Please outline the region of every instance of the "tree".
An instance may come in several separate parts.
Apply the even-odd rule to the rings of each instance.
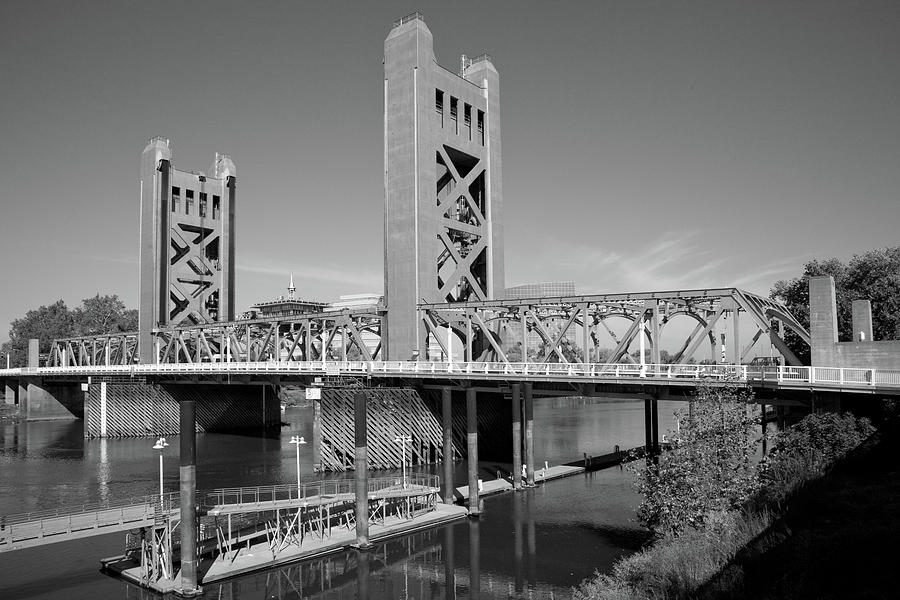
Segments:
[[[1,352],[10,354],[10,366],[24,366],[27,360],[28,340],[34,338],[39,339],[39,353],[44,354],[49,352],[53,340],[61,338],[106,334],[137,330],[137,309],[127,309],[117,295],[97,295],[91,298],[84,299],[81,306],[73,310],[68,309],[63,300],[28,311],[24,317],[15,320],[10,324],[9,341],[3,344]]]
[[[91,298],[84,299],[81,307],[76,308],[73,312],[76,335],[86,336],[129,331],[137,330],[137,310],[127,310],[124,304],[117,295],[108,295],[102,296],[98,294]]]
[[[639,520],[655,534],[677,536],[688,528],[702,529],[719,514],[742,506],[759,490],[759,480],[753,458],[760,440],[757,434],[758,412],[752,404],[752,394],[746,389],[735,386],[717,387],[706,384],[699,386],[688,411],[676,411],[678,430],[669,432],[670,449],[641,466],[640,460],[631,462],[628,467],[636,476],[636,487],[644,498],[637,511]]]
[[[29,339],[35,338],[39,340],[39,353],[48,353],[53,339],[71,337],[75,330],[75,324],[73,316],[63,300],[59,300],[54,303],[28,311],[24,317],[11,321],[9,333],[9,341],[3,344],[3,352],[9,354],[11,366],[20,367],[26,364]]]
[[[809,302],[808,285],[810,277],[828,275],[835,279],[839,341],[850,341],[852,337],[852,300],[871,299],[874,340],[900,339],[900,247],[872,250],[860,255],[854,255],[847,265],[835,257],[822,261],[815,259],[805,264],[803,274],[793,279],[776,281],[770,292],[770,297],[783,303],[804,327],[809,327]],[[810,355],[809,348],[798,336],[788,329],[785,333],[785,341],[792,351],[803,361],[808,364]]]

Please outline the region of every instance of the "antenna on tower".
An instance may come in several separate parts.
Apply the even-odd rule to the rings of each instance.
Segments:
[[[296,290],[296,288],[294,284],[293,276],[291,273],[290,278],[290,283],[288,288],[287,289],[289,293],[289,297],[293,300]]]

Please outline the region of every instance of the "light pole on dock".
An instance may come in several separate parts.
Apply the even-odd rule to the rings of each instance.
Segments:
[[[300,471],[300,446],[307,443],[303,436],[298,436],[294,435],[296,436],[292,436],[289,443],[296,445],[296,465],[297,481],[298,499],[300,495],[301,486]]]
[[[407,442],[411,443],[412,440],[410,435],[397,435],[394,441],[401,444],[401,457],[402,479],[402,485],[403,489],[407,489],[406,462],[406,455],[405,446]]]
[[[163,450],[169,445],[164,437],[159,437],[152,449],[159,450],[159,484],[160,506],[161,510],[163,507],[164,496],[163,479]]]

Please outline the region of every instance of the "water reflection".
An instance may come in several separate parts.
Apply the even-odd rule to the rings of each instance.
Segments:
[[[607,570],[617,558],[638,548],[645,539],[642,531],[631,521],[637,500],[628,474],[614,469],[556,481],[525,492],[483,499],[483,516],[477,521],[460,521],[439,529],[384,542],[363,558],[355,550],[203,587],[207,598],[368,598],[372,600],[535,597],[570,598],[571,588],[596,569]],[[79,422],[0,423],[0,515],[82,502],[155,493],[158,488],[158,457],[151,438],[85,440]],[[64,587],[69,598],[121,597],[156,598],[152,593],[97,574],[97,560],[121,552],[122,536],[112,535],[5,555],[0,568],[0,597],[51,597]],[[536,402],[535,453],[539,464],[578,460],[583,453],[602,454],[617,444],[625,447],[643,444],[643,403],[569,399]],[[312,436],[312,410],[288,409],[280,439],[214,434],[198,436],[198,488],[229,487],[295,482],[295,450],[286,441],[293,435]],[[177,490],[178,464],[177,446],[164,455],[165,488]],[[313,453],[301,451],[302,480],[336,476],[312,473]],[[660,427],[667,428],[675,404],[660,402]],[[54,564],[59,578],[47,581],[45,565]],[[496,465],[483,465],[481,474],[494,477]],[[464,482],[465,462],[459,464],[458,482]]]

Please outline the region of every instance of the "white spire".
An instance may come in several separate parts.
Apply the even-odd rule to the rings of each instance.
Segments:
[[[293,298],[296,290],[296,288],[294,284],[293,276],[291,273],[290,278],[290,283],[288,289],[289,294],[290,298]]]

